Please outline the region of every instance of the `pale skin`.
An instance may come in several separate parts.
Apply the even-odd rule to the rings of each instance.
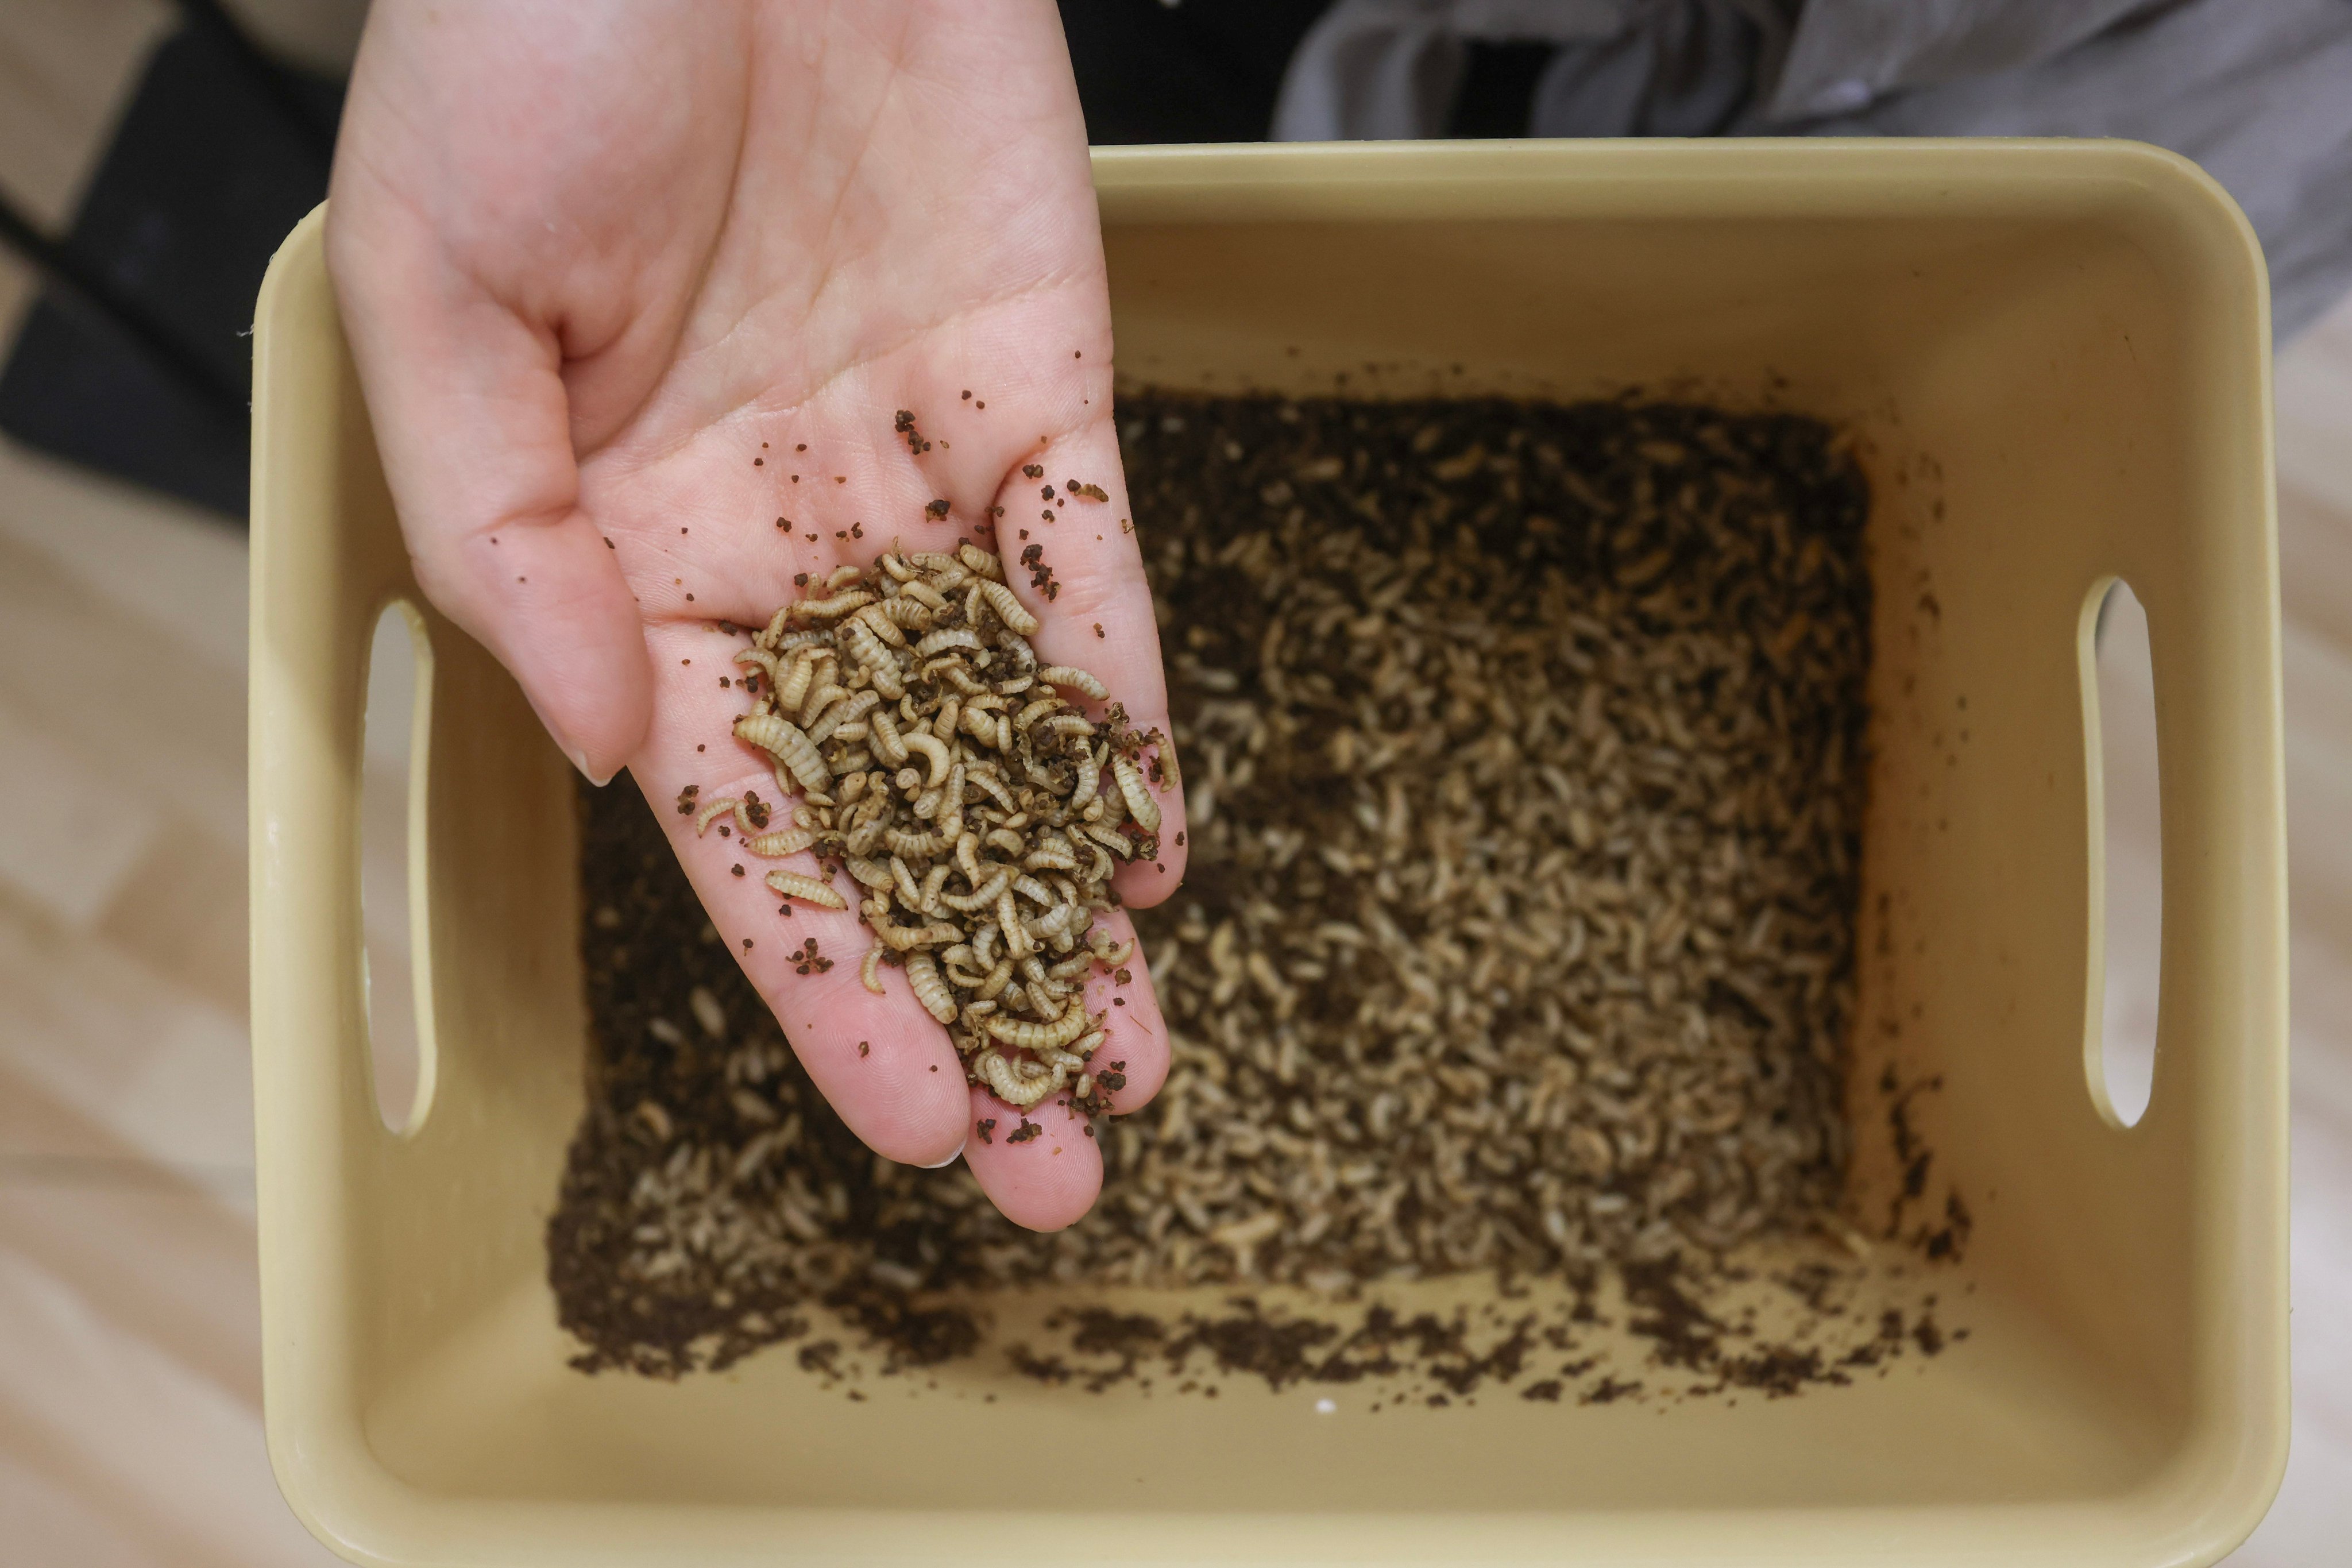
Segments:
[[[331,192],[328,259],[419,584],[440,609],[505,663],[567,757],[598,782],[625,767],[645,791],[719,930],[844,1121],[885,1157],[930,1166],[962,1154],[987,1195],[1015,1223],[1052,1230],[1083,1216],[1101,1187],[1099,1147],[1061,1107],[1035,1108],[1044,1135],[1010,1144],[1022,1115],[967,1084],[953,1048],[892,968],[877,997],[857,978],[870,938],[851,911],[780,910],[763,871],[817,869],[809,856],[763,862],[673,809],[679,789],[777,798],[766,758],[729,735],[746,703],[730,658],[775,606],[801,595],[794,576],[975,537],[999,505],[1003,554],[1040,542],[1061,591],[1050,600],[1015,566],[1006,575],[1044,626],[1032,640],[1043,659],[1092,670],[1142,728],[1168,729],[1160,652],[1111,420],[1112,345],[1103,256],[1077,97],[1049,0],[589,0],[541,4],[377,0],[354,72]],[[1125,1062],[1115,1112],[1148,1102],[1167,1072],[1166,1033],[1139,957],[1126,985],[1097,974],[1087,1002],[1111,1020],[1096,1068]],[[1184,870],[1182,801],[1171,781],[1160,785],[1162,854],[1119,873],[1122,901],[1149,906],[1171,891]],[[793,957],[811,936],[834,967],[801,976]],[[915,455],[892,422],[909,409],[932,449]],[[1100,485],[1108,502],[1062,500],[1066,480]]]

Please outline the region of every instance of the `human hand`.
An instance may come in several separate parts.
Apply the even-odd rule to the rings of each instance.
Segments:
[[[966,1080],[948,1038],[895,977],[879,998],[862,989],[855,960],[871,942],[852,912],[801,909],[789,921],[739,849],[669,809],[688,784],[708,799],[772,784],[767,758],[730,737],[744,704],[731,656],[775,607],[801,595],[793,582],[889,549],[951,549],[1000,507],[1008,569],[1031,535],[1060,584],[1051,600],[1007,570],[1042,628],[1032,639],[1042,659],[1091,669],[1141,728],[1169,729],[1158,642],[1111,423],[1111,338],[1105,273],[1080,111],[1055,9],[1044,0],[715,0],[432,6],[420,0],[377,0],[353,75],[331,192],[328,260],[420,586],[505,664],[568,756],[599,783],[625,764],[656,811],[717,927],[782,1024],[813,1079],[859,1137],[894,1161],[942,1164],[961,1147],[987,1194],[1016,1223],[1050,1230],[1081,1217],[1100,1188],[1099,1146],[1058,1115],[1031,1142],[964,1141],[980,1118],[1016,1115]],[[1085,1001],[1113,1019],[1101,1054],[1126,1062],[1115,1111],[1148,1101],[1166,1074],[1166,1032],[1139,962],[1117,1009],[1099,974]],[[1130,906],[1164,899],[1183,874],[1181,795],[1170,781],[1159,861],[1125,866],[1115,886]],[[1108,502],[1041,501],[1040,488],[1075,479],[1102,486]],[[790,954],[809,935],[843,963],[803,977]],[[893,427],[898,409],[914,411],[922,450]],[[1121,942],[1132,930],[1116,910],[1098,919]]]

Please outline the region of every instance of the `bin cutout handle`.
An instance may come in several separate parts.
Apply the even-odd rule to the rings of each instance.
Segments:
[[[2093,584],[2083,606],[2080,653],[2087,793],[2090,927],[2086,967],[2085,1073],[2092,1101],[2105,1121],[2121,1130],[2137,1125],[2150,1102],[2157,1059],[2162,915],[2161,817],[2151,644],[2146,610],[2127,583],[2111,575]]]
[[[374,620],[364,674],[366,702],[362,731],[358,844],[362,930],[359,953],[371,1074],[378,1112],[390,1131],[406,1137],[421,1128],[429,1110],[436,1073],[427,895],[427,817],[434,653],[425,617],[407,599],[395,598],[384,605]]]

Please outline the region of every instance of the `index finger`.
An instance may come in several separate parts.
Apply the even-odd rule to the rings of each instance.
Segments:
[[[1123,706],[1134,729],[1160,736],[1140,763],[1141,782],[1159,811],[1158,855],[1122,866],[1114,884],[1124,902],[1142,908],[1159,903],[1181,883],[1188,855],[1181,769],[1173,743],[1156,616],[1134,525],[1112,420],[1104,416],[1045,442],[1009,474],[997,497],[996,543],[1009,585],[1042,624],[1030,641],[1043,660],[1092,673],[1107,689],[1108,699],[1089,704],[1097,713],[1111,701]]]

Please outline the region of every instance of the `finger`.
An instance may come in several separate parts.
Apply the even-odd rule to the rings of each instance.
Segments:
[[[1102,1180],[1100,1150],[1093,1128],[1074,1112],[1071,1093],[1058,1093],[1023,1112],[975,1086],[971,1094],[971,1134],[965,1145],[965,1159],[986,1194],[1013,1222],[1039,1230],[1060,1229],[1082,1217],[1097,1198]],[[1169,1064],[1168,1034],[1139,950],[1116,968],[1090,973],[1079,1003],[1101,1021],[1107,1038],[1091,1055],[1087,1064],[1113,1114],[1126,1114],[1145,1105],[1164,1084]],[[1120,943],[1133,941],[1132,922],[1122,910],[1097,915],[1097,923]],[[1038,1133],[1023,1135],[1024,1125],[1036,1125]]]
[[[1126,1114],[1145,1106],[1159,1091],[1167,1076],[1170,1056],[1168,1030],[1139,946],[1130,952],[1125,963],[1108,970],[1097,968],[1087,976],[1083,1000],[1090,1014],[1102,1018],[1107,1037],[1089,1058],[1088,1068],[1104,1091],[1112,1114]],[[1133,923],[1122,910],[1097,914],[1096,922],[1119,944],[1135,940]]]
[[[1139,731],[1158,731],[1160,741],[1145,753],[1142,783],[1159,813],[1157,854],[1122,866],[1115,883],[1123,900],[1142,908],[1162,901],[1181,879],[1187,858],[1181,770],[1175,757],[1157,626],[1111,421],[1103,417],[1048,441],[1016,468],[998,494],[997,544],[1011,586],[1042,623],[1031,642],[1045,663],[1076,666],[1097,677]],[[1089,489],[1099,489],[1108,499],[1094,500]]]
[[[637,609],[603,535],[582,506],[559,345],[454,269],[411,222],[383,221],[383,203],[340,186],[328,222],[328,258],[386,476],[421,588],[436,605],[491,651],[514,677],[562,751],[593,782],[608,780],[638,748],[649,719],[652,687]]]
[[[1101,1153],[1089,1120],[1069,1105],[1067,1094],[1056,1095],[1024,1111],[1010,1107],[976,1085],[968,1093],[971,1131],[963,1156],[985,1194],[1008,1219],[1031,1230],[1059,1231],[1085,1215],[1098,1197],[1102,1181]]]
[[[631,764],[721,938],[777,1017],[811,1079],[855,1134],[887,1158],[927,1167],[952,1158],[968,1125],[963,1069],[941,1027],[915,1001],[902,969],[879,965],[880,995],[866,990],[859,972],[875,938],[855,913],[861,889],[844,873],[830,879],[846,907],[832,910],[779,895],[764,879],[772,869],[824,878],[813,854],[765,858],[748,852],[732,816],[717,817],[698,836],[694,816],[677,810],[682,791],[693,784],[695,807],[756,791],[776,831],[790,826],[793,800],[778,788],[767,755],[733,738],[730,725],[745,708],[739,689],[719,687],[712,669],[741,642],[695,625],[672,623],[650,634],[663,670],[661,700],[643,754]]]

